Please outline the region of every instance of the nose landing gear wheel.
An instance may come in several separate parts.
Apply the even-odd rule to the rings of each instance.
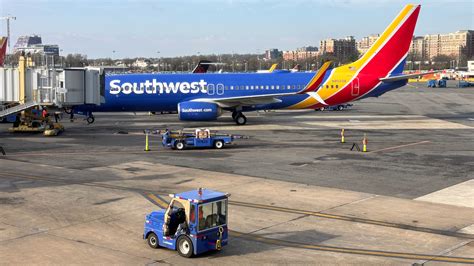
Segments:
[[[241,113],[239,113],[235,116],[234,121],[235,121],[237,125],[245,125],[247,121],[246,117]]]

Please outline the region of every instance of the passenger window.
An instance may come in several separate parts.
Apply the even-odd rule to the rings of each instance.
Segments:
[[[326,85],[327,90],[329,87],[329,85]]]
[[[225,86],[225,90],[228,90],[228,86]]]
[[[336,86],[337,89],[338,87],[338,85],[334,85]]]
[[[248,90],[249,90],[249,86],[245,86],[245,89]]]
[[[334,88],[333,84],[332,86],[331,84],[331,88]]]
[[[279,90],[279,85],[278,86],[277,84],[276,89]]]
[[[288,84],[287,89],[291,89],[291,86],[289,85]]]
[[[273,86],[272,84],[271,89],[274,90],[274,85]]]
[[[266,90],[270,89],[269,88],[268,84],[267,86],[266,84]]]
[[[263,90],[264,88],[263,84],[262,86],[259,87]]]
[[[243,85],[239,87],[241,88],[239,89],[244,90],[244,86]]]
[[[292,89],[294,90],[295,89],[295,85],[292,85]]]

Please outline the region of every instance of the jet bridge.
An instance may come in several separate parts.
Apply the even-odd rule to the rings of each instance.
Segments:
[[[20,57],[19,68],[0,68],[0,118],[39,106],[48,106],[53,109],[64,108],[85,104],[96,105],[100,105],[103,100],[101,93],[103,85],[104,74],[102,69],[90,67],[80,68],[52,69],[46,68],[35,68],[29,65],[29,58]]]
[[[7,118],[12,122],[21,123],[21,130],[15,129],[11,131],[30,131],[31,127],[41,125],[42,128],[52,127],[57,128],[48,118],[38,116],[38,111],[45,107],[50,110],[57,110],[85,104],[92,105],[99,105],[104,102],[103,92],[104,94],[104,69],[91,67],[58,69],[50,68],[35,68],[30,58],[21,56],[19,62],[19,68],[0,68],[0,120]]]

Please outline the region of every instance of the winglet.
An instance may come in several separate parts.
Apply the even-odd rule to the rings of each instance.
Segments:
[[[324,79],[324,77],[327,71],[330,70],[330,66],[332,63],[332,61],[326,61],[322,66],[316,73],[314,76],[301,92],[299,92],[299,94],[308,93],[306,92],[316,91],[322,83]]]
[[[275,70],[278,65],[277,63],[276,63],[272,65],[269,70],[269,73],[271,73]]]

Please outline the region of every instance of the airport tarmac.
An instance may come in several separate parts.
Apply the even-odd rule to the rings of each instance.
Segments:
[[[0,255],[2,263],[75,264],[159,264],[318,264],[413,264],[474,263],[474,108],[474,88],[429,89],[410,85],[382,96],[356,102],[352,109],[339,112],[289,111],[249,113],[247,126],[236,126],[227,114],[216,122],[179,122],[175,115],[117,114],[96,114],[96,122],[88,126],[79,116],[73,124],[65,120],[66,132],[57,138],[30,134],[13,134],[6,132],[9,124],[0,124],[0,144],[8,155],[0,157]],[[153,250],[141,239],[145,214],[164,205],[168,194],[197,188],[204,187],[231,193],[229,225],[231,232],[230,243],[220,252],[213,252],[191,259],[183,259],[175,252],[163,249]],[[159,137],[151,135],[151,152],[144,152],[144,129],[184,128],[206,127],[225,132],[250,136],[248,140],[237,140],[235,145],[219,150],[196,150],[174,151],[161,147]],[[349,150],[354,142],[361,146],[364,133],[368,138],[368,153]],[[339,143],[341,127],[345,129],[346,143]]]

